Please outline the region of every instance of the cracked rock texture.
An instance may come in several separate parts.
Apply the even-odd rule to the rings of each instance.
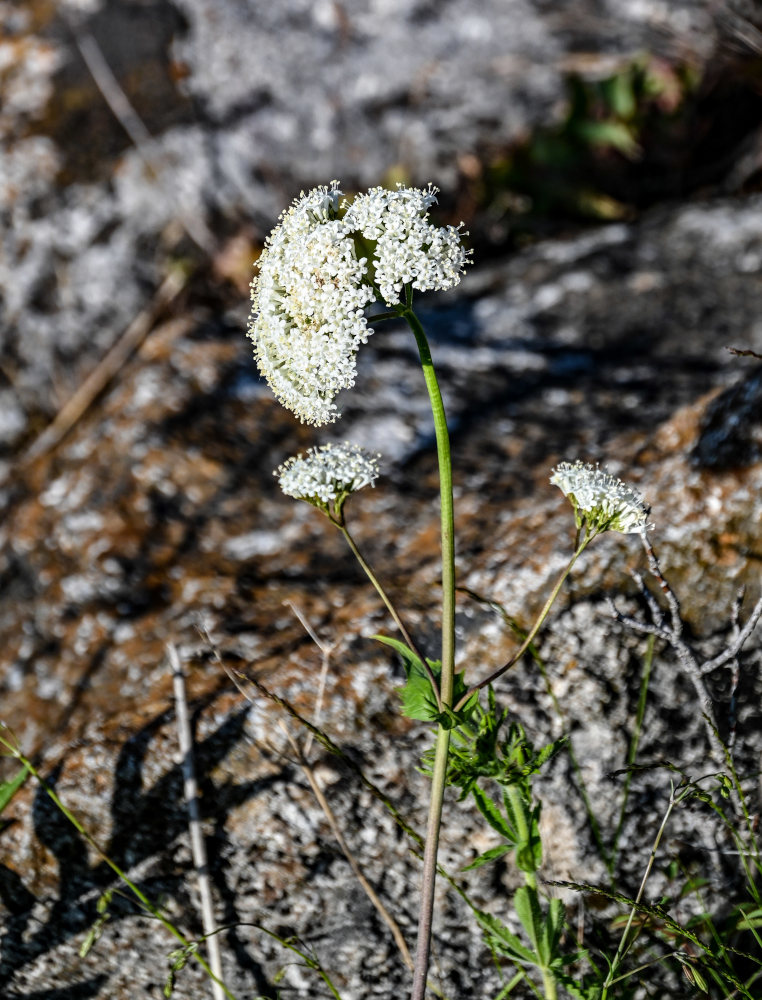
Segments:
[[[639,49],[707,60],[722,26],[711,5],[608,2],[582,5],[511,3],[239,4],[209,1],[69,3],[1,4],[0,209],[3,213],[0,588],[0,699],[3,717],[61,797],[112,856],[190,934],[200,934],[164,645],[175,642],[186,664],[212,879],[228,983],[239,998],[325,995],[322,984],[264,931],[305,941],[332,974],[344,1000],[405,996],[410,980],[390,936],[353,877],[280,725],[302,740],[305,732],[257,687],[238,691],[218,661],[249,673],[328,733],[343,755],[312,745],[314,767],[356,857],[413,944],[419,867],[406,836],[358,775],[358,768],[417,830],[425,824],[426,779],[416,770],[431,735],[398,715],[399,664],[370,637],[392,626],[340,538],[314,509],[281,496],[270,472],[287,456],[325,439],[353,439],[385,455],[384,476],[346,506],[354,534],[426,649],[436,652],[438,565],[436,461],[424,389],[411,336],[394,325],[379,328],[360,352],[357,387],[340,398],[343,419],[320,434],[295,423],[258,379],[244,334],[251,252],[298,187],[339,175],[348,184],[370,184],[401,163],[415,179],[451,182],[459,160],[553,118],[565,59],[595,45],[605,56]],[[760,371],[755,360],[728,354],[727,346],[762,352],[762,198],[752,193],[657,206],[633,221],[564,233],[472,268],[455,296],[419,300],[450,416],[455,472],[459,583],[528,627],[567,557],[574,535],[570,508],[547,480],[555,461],[584,457],[637,484],[652,505],[653,540],[695,640],[710,655],[721,647],[738,588],[746,586],[741,621],[759,594],[762,510]],[[125,897],[115,895],[101,939],[84,959],[78,953],[112,877],[104,863],[30,780],[4,810],[0,842],[0,981],[4,997],[28,1000],[128,1000],[161,996],[173,943]],[[626,762],[647,640],[612,620],[607,597],[625,614],[646,613],[629,571],[647,569],[637,537],[604,536],[586,553],[560,598],[539,644],[548,679],[524,662],[498,682],[497,693],[538,744],[567,732],[605,837],[616,827],[623,785],[609,776]],[[712,769],[699,702],[672,654],[657,642],[639,759],[672,761],[696,774]],[[545,878],[605,879],[569,756],[561,755],[537,784],[544,802]],[[450,997],[494,997],[501,983],[461,900],[440,884],[433,971]],[[116,337],[151,301],[149,333],[61,443],[32,458],[24,450]],[[735,735],[739,773],[757,773],[762,730],[759,637],[742,655],[734,724],[728,670],[706,678],[721,732]],[[620,844],[620,884],[634,892],[665,804],[667,778],[658,770],[637,777]],[[509,657],[515,639],[500,615],[464,592],[458,600],[459,663],[475,680]],[[91,34],[152,135],[139,153],[107,110],[78,52]],[[448,801],[441,862],[453,873],[496,842],[467,804]],[[517,875],[507,864],[463,876],[479,904],[508,919]],[[670,833],[717,853],[705,815],[690,808],[678,813]],[[169,303],[154,299],[170,260],[195,271]],[[191,964],[177,975],[177,1000],[208,994],[204,975]],[[324,681],[321,656],[287,603],[295,604],[332,651]],[[722,897],[732,876],[715,868],[707,892]],[[212,258],[205,268],[182,223]],[[655,899],[667,888],[660,873],[651,887]]]

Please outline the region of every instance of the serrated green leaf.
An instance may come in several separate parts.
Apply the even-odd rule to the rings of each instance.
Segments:
[[[561,751],[568,743],[568,736],[563,736],[552,743],[548,744],[539,750],[532,761],[531,773],[537,773],[544,765]]]
[[[0,813],[4,810],[19,789],[21,788],[29,774],[29,772],[26,767],[22,767],[12,779],[0,783]]]
[[[473,870],[498,859],[511,851],[512,845],[500,845],[500,846],[490,849],[477,857],[475,860],[461,869],[464,872]]]
[[[438,722],[440,714],[429,680],[425,675],[414,674],[409,677],[407,683],[402,687],[397,689],[402,702],[402,714],[408,718],[425,722]]]
[[[474,910],[477,921],[485,932],[487,940],[491,948],[500,954],[522,964],[533,966],[537,964],[537,957],[509,928],[498,919],[480,910]]]
[[[511,844],[515,844],[517,839],[516,830],[501,812],[499,808],[492,798],[475,785],[472,789],[472,794],[479,810],[489,824]]]
[[[376,634],[373,638],[394,649],[402,659],[408,682],[397,690],[403,705],[402,712],[406,717],[420,721],[436,722],[440,714],[435,694],[432,689],[431,682],[420,658],[407,647],[404,643],[397,639]],[[426,660],[436,680],[441,672],[441,664],[436,661]]]
[[[407,678],[406,684],[397,689],[403,704],[403,715],[416,720],[440,724],[443,728],[451,729],[468,722],[478,703],[478,691],[474,693],[460,710],[456,713],[450,709],[440,712],[429,676],[420,658],[403,642],[394,638],[376,634],[373,638],[395,650],[402,659]],[[457,704],[465,695],[468,689],[465,680],[465,671],[460,671],[453,678],[453,704]],[[426,658],[426,662],[437,684],[441,683],[441,662]]]

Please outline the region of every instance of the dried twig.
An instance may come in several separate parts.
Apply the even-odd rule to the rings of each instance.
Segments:
[[[72,396],[63,406],[49,425],[35,440],[21,458],[21,466],[27,465],[55,448],[90,408],[96,399],[149,334],[160,312],[177,297],[187,283],[188,276],[178,269],[173,269],[162,283],[148,307],[141,311]]]
[[[684,673],[692,683],[701,707],[708,741],[714,758],[721,767],[726,763],[726,749],[718,735],[718,727],[711,700],[704,678],[707,673],[729,662],[734,662],[743,645],[748,639],[762,614],[762,597],[755,608],[743,629],[736,629],[736,634],[728,647],[721,653],[710,660],[700,662],[698,655],[683,637],[684,625],[681,617],[679,601],[663,575],[656,555],[649,539],[644,533],[642,537],[651,573],[658,582],[667,606],[666,613],[658,604],[648,590],[640,574],[634,574],[642,595],[648,605],[652,621],[648,622],[619,612],[613,601],[609,600],[609,606],[615,619],[633,630],[653,635],[663,640],[671,646]]]
[[[702,668],[703,672],[709,672],[734,660],[751,635],[762,615],[762,597],[760,597],[753,609],[744,627],[736,630],[736,634],[729,646],[714,658],[705,662]]]
[[[363,873],[344,836],[308,759],[308,753],[312,743],[313,733],[308,731],[303,747],[300,747],[287,728],[283,725],[285,732],[303,770],[313,792],[326,817],[333,833],[355,876],[383,921],[389,928],[397,946],[407,967],[412,970],[414,966],[413,960],[399,925]],[[321,642],[304,615],[290,600],[289,605],[298,619],[320,650],[323,660],[321,678],[315,710],[316,724],[319,724],[326,677],[331,655],[336,645],[328,646]]]
[[[70,21],[74,39],[96,85],[114,115],[126,132],[147,168],[155,178],[159,179],[160,175],[150,148],[152,137],[118,82],[95,38],[90,33],[78,31],[77,25]],[[203,219],[189,212],[179,197],[175,187],[162,184],[162,195],[174,204],[175,211],[188,235],[210,258],[216,253],[216,240]]]
[[[290,608],[320,651],[322,655],[321,671],[318,684],[318,691],[315,704],[315,725],[319,727],[322,713],[322,707],[329,665],[331,656],[338,644],[326,645],[319,638],[306,618],[298,607],[292,601],[288,600],[283,603]],[[302,750],[304,757],[308,757],[314,737],[312,731],[308,730]]]
[[[223,980],[221,955],[212,897],[206,848],[201,825],[197,784],[194,770],[192,737],[189,719],[183,668],[176,647],[170,643],[167,647],[167,654],[172,672],[181,767],[183,775],[185,803],[188,811],[191,851],[198,882],[201,909],[202,927],[208,951],[210,966],[217,980]],[[211,981],[214,1000],[225,1000],[225,994],[220,982]]]
[[[731,347],[725,348],[732,354],[741,357],[752,357],[759,360],[762,360],[762,355],[750,349],[742,349]]]
[[[304,748],[299,745],[282,720],[281,726],[309,783],[314,795],[325,815],[333,834],[346,858],[355,876],[383,921],[389,928],[406,965],[412,972],[413,960],[399,925],[364,874],[344,837],[335,815],[323,791],[312,766],[304,753]]]

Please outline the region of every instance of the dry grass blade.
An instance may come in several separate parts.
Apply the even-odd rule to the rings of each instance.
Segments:
[[[335,815],[324,794],[313,768],[299,745],[285,724],[281,722],[282,728],[310,785],[311,789],[327,820],[333,834],[348,862],[352,871],[381,918],[388,927],[407,967],[412,971],[413,961],[400,927],[362,871],[345,838]]]
[[[177,648],[171,642],[167,647],[167,653],[172,673],[180,757],[184,786],[184,796],[189,818],[189,827],[192,856],[198,882],[202,923],[211,969],[219,981],[223,980],[221,955],[213,904],[205,842],[202,831],[193,757],[193,744],[188,711],[184,674]],[[225,993],[220,983],[211,981],[214,1000],[225,1000]]]

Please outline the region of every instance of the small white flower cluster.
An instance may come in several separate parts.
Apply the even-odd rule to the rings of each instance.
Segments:
[[[596,534],[609,529],[623,533],[642,532],[646,530],[650,509],[638,491],[595,465],[578,461],[572,463],[563,461],[553,471],[550,482],[559,487],[574,508],[576,523],[579,528],[584,521],[589,529]]]
[[[447,289],[458,285],[467,259],[467,252],[462,245],[460,228],[449,226],[445,228],[436,227],[428,222],[428,210],[436,201],[436,189],[431,185],[425,190],[407,188],[398,184],[396,192],[377,187],[357,196],[347,209],[343,222],[348,229],[359,232],[366,239],[376,242],[374,257],[375,281],[386,304],[391,306],[399,302],[403,287],[408,284],[420,291]]]
[[[353,386],[356,374],[356,352],[370,334],[364,310],[380,294],[388,305],[398,304],[404,284],[420,290],[446,289],[458,283],[467,258],[457,227],[438,228],[428,223],[428,209],[436,200],[434,187],[423,190],[399,186],[393,193],[378,187],[356,198],[352,205],[340,204],[342,194],[336,181],[301,195],[283,215],[268,238],[258,262],[259,274],[251,283],[253,312],[249,327],[258,366],[279,401],[304,422],[319,425],[335,420],[338,415],[333,399],[341,389]],[[361,235],[376,245],[372,260],[358,256],[355,237]]]
[[[305,455],[291,457],[274,471],[274,475],[278,477],[281,489],[288,496],[304,500],[326,511],[332,502],[339,514],[345,499],[352,493],[366,486],[373,486],[379,473],[378,460],[380,456],[369,452],[357,445],[348,443],[340,444],[329,444],[309,449]]]
[[[336,181],[330,188],[323,186],[301,196],[280,218],[280,223],[271,234],[259,259],[259,275],[251,284],[256,313],[248,327],[259,368],[279,401],[306,423],[321,424],[335,419],[336,408],[332,401],[338,390],[354,385],[356,351],[369,335],[363,309],[374,299],[373,290],[365,283],[366,261],[356,257],[354,242],[336,216],[340,194]]]

